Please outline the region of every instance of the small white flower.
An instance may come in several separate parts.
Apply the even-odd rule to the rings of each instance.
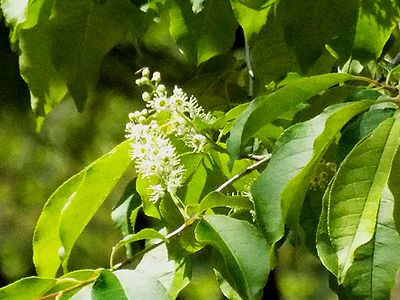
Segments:
[[[152,109],[156,112],[159,113],[165,110],[168,110],[168,101],[166,96],[164,95],[156,94],[158,95],[154,96],[152,100],[148,102],[147,106]]]
[[[156,184],[158,185],[153,185],[148,188],[152,191],[152,192],[150,196],[150,201],[154,203],[155,203],[162,199],[165,195],[165,191],[161,184]]]
[[[203,152],[206,148],[207,144],[207,140],[205,136],[196,132],[195,133],[194,129],[185,141],[188,146],[192,148],[194,152],[198,153]]]

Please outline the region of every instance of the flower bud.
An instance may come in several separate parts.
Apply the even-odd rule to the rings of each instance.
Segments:
[[[152,77],[152,81],[157,82],[157,83],[160,82],[161,78],[160,72],[156,72],[158,71],[154,72]]]
[[[161,84],[160,83],[157,87],[157,92],[164,93],[165,93],[166,89],[165,85]]]
[[[146,102],[147,102],[151,100],[151,97],[149,93],[148,92],[144,92],[142,95],[142,99]]]
[[[150,72],[149,68],[144,68],[142,71],[142,77],[149,78],[150,74]]]

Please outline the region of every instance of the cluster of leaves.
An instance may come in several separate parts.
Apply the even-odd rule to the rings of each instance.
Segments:
[[[108,269],[68,271],[68,260],[77,239],[116,184],[132,167],[129,141],[124,142],[71,178],[56,190],[45,205],[36,227],[33,244],[34,260],[38,276],[22,279],[0,290],[1,299],[40,299],[135,298],[175,299],[191,279],[191,257],[203,249],[212,249],[213,265],[223,293],[230,299],[260,299],[270,271],[276,264],[278,251],[284,241],[301,241],[317,256],[333,277],[332,288],[344,299],[388,299],[400,264],[399,208],[400,130],[398,75],[395,53],[399,50],[397,23],[400,18],[398,0],[366,1],[222,0],[185,1],[181,0],[130,1],[126,0],[60,1],[2,1],[1,5],[3,13],[12,29],[11,41],[20,54],[21,74],[28,84],[32,95],[32,105],[38,116],[44,117],[68,92],[80,110],[96,84],[102,59],[116,44],[143,38],[143,33],[157,23],[168,24],[170,36],[185,59],[207,72],[216,58],[233,59],[229,56],[238,26],[243,29],[245,41],[244,56],[235,59],[246,63],[236,69],[230,67],[214,70],[218,80],[209,75],[204,82],[212,80],[225,89],[227,98],[237,86],[248,87],[248,94],[256,96],[251,102],[233,107],[225,113],[214,112],[213,122],[193,121],[193,129],[213,140],[212,149],[205,153],[193,153],[183,146],[176,147],[185,170],[184,185],[177,193],[184,212],[168,194],[156,204],[150,201],[149,183],[141,178],[134,181],[111,214],[124,236],[113,248]],[[115,263],[120,248],[126,248],[126,260]],[[137,218],[146,218],[147,228],[140,228]],[[233,77],[236,82],[234,89],[229,84]],[[61,265],[63,274],[56,279]]]

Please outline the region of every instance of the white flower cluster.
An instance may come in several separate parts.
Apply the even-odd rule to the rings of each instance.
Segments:
[[[193,96],[189,97],[179,88],[176,85],[173,90],[173,94],[169,96],[164,85],[160,83],[161,77],[159,72],[154,72],[150,80],[150,70],[146,68],[142,70],[142,77],[135,82],[139,85],[146,85],[152,88],[152,93],[144,92],[141,98],[146,102],[149,112],[153,114],[156,119],[159,114],[165,121],[164,126],[167,134],[173,134],[182,139],[189,148],[198,153],[207,151],[209,145],[206,136],[196,131],[193,126],[193,119],[198,118],[210,123],[213,119],[211,113],[205,113],[204,109],[198,104],[197,99]]]
[[[142,177],[151,179],[152,184],[149,188],[151,192],[150,201],[155,203],[164,197],[166,192],[175,195],[177,189],[182,185],[184,169],[181,165],[175,148],[168,136],[173,135],[181,139],[194,152],[202,152],[208,150],[208,142],[206,136],[195,131],[192,122],[194,118],[200,118],[206,121],[212,121],[212,115],[205,113],[193,96],[189,98],[180,88],[175,87],[172,96],[168,96],[165,86],[160,83],[161,77],[159,72],[154,72],[150,80],[150,72],[147,67],[141,70],[142,77],[136,80],[136,84],[149,86],[153,91],[142,93],[147,109],[129,114],[130,121],[126,126],[126,136],[131,142],[131,158],[136,162],[136,170]]]
[[[126,126],[126,136],[131,142],[131,158],[136,162],[136,171],[144,177],[150,177],[153,181],[157,183],[150,186],[151,193],[150,200],[155,203],[164,197],[166,191],[175,195],[177,188],[181,186],[183,178],[184,169],[181,165],[175,149],[171,142],[160,129],[158,123],[153,119],[150,124],[146,124],[148,111],[143,109],[141,112],[136,112],[129,115],[131,121]]]

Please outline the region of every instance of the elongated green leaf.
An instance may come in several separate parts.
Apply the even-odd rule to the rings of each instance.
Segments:
[[[182,156],[182,163],[184,166],[186,171],[185,176],[188,178],[184,181],[186,182],[182,192],[184,192],[184,202],[187,204],[194,204],[199,202],[205,186],[207,179],[207,171],[204,164],[204,155],[192,153],[189,153]]]
[[[189,259],[184,259],[181,261],[175,261],[169,258],[166,243],[145,254],[135,270],[141,273],[146,274],[160,281],[169,293],[171,299],[175,299],[183,288],[189,284],[191,273],[191,264]]]
[[[269,271],[269,248],[266,242],[260,233],[248,222],[220,215],[206,215],[196,228],[195,232],[197,240],[214,246],[222,255],[226,264],[227,270],[219,270],[229,283],[243,299],[261,299],[262,295],[262,290],[266,282]]]
[[[352,79],[352,76],[347,74],[325,74],[323,75],[299,79],[286,85],[277,91],[269,95],[259,97],[252,101],[245,111],[240,116],[237,120],[232,130],[227,143],[228,149],[231,156],[231,160],[237,159],[240,155],[242,147],[255,133],[268,123],[269,123],[285,112],[293,108],[297,105],[305,101],[312,96],[322,92],[336,84]]]
[[[135,185],[135,179],[134,181],[129,182],[118,204],[114,207],[112,212],[111,217],[113,221],[124,236],[134,233],[134,231],[137,215],[142,206],[141,207],[142,202],[139,194],[137,193]],[[132,255],[136,248],[130,244],[126,244],[126,251],[128,256]]]
[[[306,122],[297,124],[289,128],[278,141],[270,162],[265,170],[260,176],[252,188],[252,192],[255,204],[256,218],[260,228],[271,245],[283,237],[285,224],[293,229],[297,227],[298,220],[305,194],[321,159],[344,125],[356,115],[372,105],[372,100],[334,105],[328,108],[320,115]]]
[[[170,32],[176,41],[180,49],[184,54],[188,58],[198,65],[216,55],[221,54],[228,50],[233,45],[237,24],[233,12],[229,4],[229,0],[208,0],[204,3],[204,7],[199,13],[195,14],[192,10],[190,2],[185,0],[175,0],[170,9]]]
[[[75,271],[68,273],[57,279],[57,283],[49,290],[46,293],[46,295],[55,294],[58,292],[62,291],[62,297],[59,296],[60,300],[69,299],[78,291],[70,288],[78,286],[79,285],[83,286],[86,282],[88,284],[91,282],[95,281],[98,276],[102,270],[101,269],[93,270],[87,269]],[[65,291],[69,289],[69,291]]]
[[[337,259],[336,253],[334,247],[331,242],[329,234],[328,225],[327,214],[328,216],[329,196],[332,185],[332,180],[326,190],[322,200],[322,209],[318,225],[316,237],[316,242],[317,252],[320,259],[322,263],[332,274],[337,275],[338,264]]]
[[[212,192],[203,199],[200,204],[200,210],[205,211],[208,209],[218,207],[227,207],[250,210],[253,209],[253,205],[251,201],[250,201],[248,197],[240,196],[231,196],[225,195],[219,192]]]
[[[115,276],[117,277],[121,284],[126,295],[128,300],[147,300],[151,299],[164,300],[169,300],[168,292],[160,282],[156,279],[143,273],[137,271],[127,270],[120,270],[114,272]]]
[[[115,148],[112,151],[100,158],[63,184],[60,188],[56,190],[47,202],[38,221],[33,239],[34,261],[38,274],[42,276],[54,276],[58,269],[62,259],[65,267],[74,243],[84,228],[96,212],[116,183],[126,170],[130,163],[129,152],[129,142],[125,141]]]
[[[383,191],[378,213],[374,237],[367,243],[361,246],[355,251],[354,260],[345,277],[344,285],[350,296],[355,299],[389,299],[391,290],[395,281],[396,273],[400,266],[400,257],[398,254],[400,250],[400,234],[396,231],[393,216],[393,196],[386,185]]]
[[[331,189],[328,213],[328,226],[330,237],[338,258],[338,276],[339,283],[343,283],[346,273],[353,263],[355,251],[362,245],[370,241],[375,233],[380,202],[385,188],[388,182],[391,165],[400,142],[400,119],[390,118],[382,123],[370,136],[362,141],[354,148],[343,162],[337,173]]]
[[[23,279],[22,279],[0,289],[0,299],[9,300],[17,300],[36,299],[43,295],[56,284],[56,279],[33,277],[28,277]]]
[[[67,92],[67,86],[52,63],[51,50],[51,41],[48,37],[48,29],[45,25],[41,23],[32,28],[24,28],[19,31],[19,46],[21,53],[19,60],[21,75],[28,85],[31,95],[31,105],[37,117],[42,117],[48,114],[53,107],[63,99]],[[38,126],[43,120],[43,118],[38,119]]]
[[[397,231],[400,232],[400,148],[397,152],[393,161],[391,174],[389,180],[388,184],[394,198],[394,211],[393,215]]]

